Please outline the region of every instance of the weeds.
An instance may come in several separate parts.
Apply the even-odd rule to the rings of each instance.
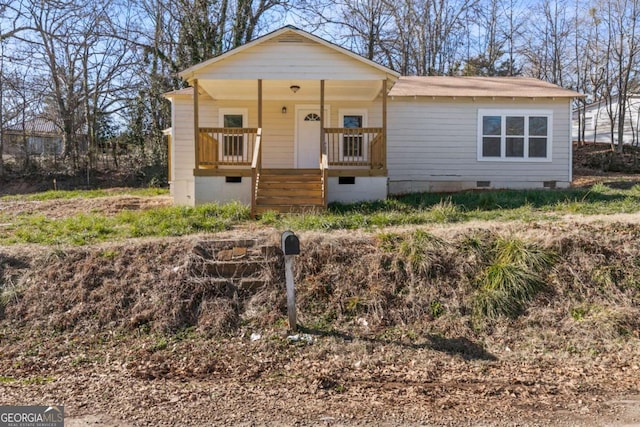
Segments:
[[[401,242],[397,249],[410,268],[410,272],[414,274],[429,274],[433,268],[437,265],[439,257],[438,250],[445,244],[442,240],[422,230],[417,230]]]
[[[495,318],[501,315],[512,317],[519,315],[525,307],[546,285],[544,275],[556,260],[556,254],[516,238],[498,238],[488,247],[483,255],[486,265],[479,275],[476,280],[477,291],[474,297],[474,313],[481,317]]]
[[[167,338],[163,336],[159,336],[161,337],[157,337],[155,341],[151,346],[149,350],[152,352],[160,351],[164,350],[168,347],[169,343]]]
[[[464,215],[461,207],[453,203],[450,197],[448,199],[442,200],[431,208],[430,213],[433,218],[434,222],[439,223],[443,223],[458,222],[464,220]]]
[[[572,318],[576,321],[583,321],[588,312],[588,308],[584,306],[578,306],[573,308],[572,308],[570,313]]]
[[[433,318],[438,318],[443,315],[445,310],[444,307],[441,302],[437,300],[432,300],[429,306],[430,312],[430,313]]]
[[[42,385],[47,384],[55,381],[56,380],[54,377],[50,376],[34,376],[36,377],[32,377],[22,380],[21,383],[29,385],[29,384]]]
[[[0,280],[0,314],[2,313],[2,309],[8,305],[9,303],[17,301],[23,289],[22,287],[14,283],[8,281],[4,281],[4,282]]]

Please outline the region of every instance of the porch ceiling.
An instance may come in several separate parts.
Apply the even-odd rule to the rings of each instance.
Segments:
[[[311,101],[318,102],[320,98],[320,81],[316,80],[263,80],[262,86],[263,90],[263,100],[281,100],[294,102],[301,101]],[[369,101],[375,99],[382,90],[382,81],[326,80],[325,85],[325,101],[332,101],[355,100],[362,101]],[[210,96],[214,99],[225,100],[257,100],[258,94],[258,85],[257,80],[198,80],[199,86]],[[295,93],[289,88],[293,85],[300,86],[299,90]]]

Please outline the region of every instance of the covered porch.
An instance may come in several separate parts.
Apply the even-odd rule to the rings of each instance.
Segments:
[[[182,94],[173,94],[178,129],[187,129],[180,122],[189,121],[189,128],[175,148],[176,153],[189,154],[193,166],[175,187],[184,186],[187,203],[236,200],[251,204],[254,214],[271,209],[281,211],[315,209],[324,209],[329,201],[349,201],[355,193],[360,201],[386,198],[387,158],[387,94],[400,75],[396,72],[295,27],[287,26],[237,48],[181,72],[180,76],[192,86],[190,105],[181,104],[188,99]]]
[[[251,206],[253,215],[268,210],[325,209],[328,203],[329,181],[331,177],[386,177],[386,143],[388,82],[386,78],[374,80],[238,80],[192,79],[195,156],[194,176],[204,177],[251,178]]]

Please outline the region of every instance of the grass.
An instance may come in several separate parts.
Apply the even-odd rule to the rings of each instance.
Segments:
[[[229,229],[234,225],[249,219],[249,208],[238,203],[231,203],[223,205],[210,204],[197,207],[167,207],[138,211],[124,211],[112,216],[90,213],[82,214],[60,219],[50,219],[40,215],[32,215],[20,216],[0,234],[0,244],[30,243],[51,245],[58,244],[84,245],[94,243],[134,237],[146,237],[179,236],[204,232],[215,232]]]
[[[283,229],[304,230],[373,230],[393,226],[454,223],[470,221],[540,221],[555,220],[566,214],[590,215],[640,212],[640,185],[627,188],[614,185],[596,184],[591,189],[472,191],[449,194],[423,193],[407,195],[382,201],[347,204],[333,203],[326,212],[314,212],[292,215],[267,212],[258,219],[259,224]],[[165,207],[139,211],[127,211],[109,216],[89,212],[58,219],[48,218],[36,212],[13,215],[0,209],[0,244],[32,243],[41,244],[67,244],[82,245],[98,242],[136,237],[171,236],[226,230],[250,221],[249,209],[236,203],[221,205],[208,205],[196,207]],[[15,200],[44,200],[103,197],[126,194],[144,196],[167,194],[165,189],[136,189],[77,191],[53,191],[21,196],[7,196],[0,198],[0,202]]]
[[[59,200],[78,198],[95,198],[122,195],[143,196],[150,196],[165,195],[169,194],[168,189],[156,188],[124,188],[122,189],[107,189],[85,190],[51,190],[44,192],[20,195],[9,195],[0,197],[0,202],[5,201],[36,201]]]
[[[579,214],[590,215],[640,212],[640,189],[637,185],[629,189],[619,189],[600,184],[591,189],[539,190],[470,191],[451,194],[423,193],[407,195],[382,201],[347,204],[332,204],[327,212],[318,214],[289,215],[265,214],[262,218],[263,224],[300,230],[371,229],[392,226],[464,222],[473,220],[486,221],[509,221],[514,220],[527,221],[552,220],[566,214]]]

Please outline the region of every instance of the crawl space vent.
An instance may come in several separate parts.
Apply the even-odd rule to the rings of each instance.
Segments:
[[[339,183],[340,185],[349,184],[355,184],[355,177],[351,176],[352,177],[346,176],[344,177],[339,177]]]

